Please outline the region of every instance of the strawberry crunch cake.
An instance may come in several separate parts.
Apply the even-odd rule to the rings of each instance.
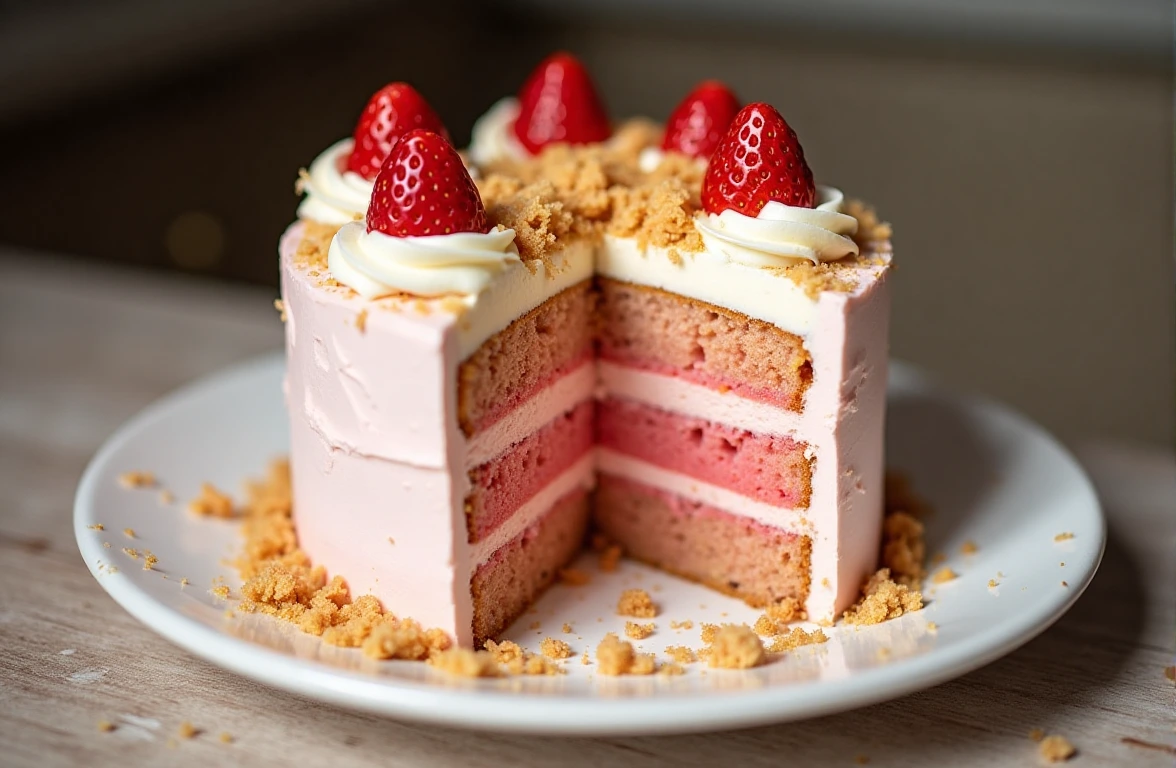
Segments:
[[[477,123],[467,152],[455,150],[439,117],[410,85],[395,82],[373,95],[351,137],[328,148],[299,178],[304,200],[279,245],[287,346],[293,504],[299,546],[328,573],[345,577],[353,594],[374,594],[388,611],[446,631],[459,645],[482,647],[525,611],[596,531],[637,559],[763,607],[800,603],[812,621],[832,621],[854,603],[877,562],[883,511],[883,448],[891,251],[888,226],[835,189],[815,184],[795,132],[768,103],[741,104],[722,83],[706,81],[685,97],[663,128],[643,119],[614,124],[584,67],[567,53],[542,61],[516,97],[500,101]]]

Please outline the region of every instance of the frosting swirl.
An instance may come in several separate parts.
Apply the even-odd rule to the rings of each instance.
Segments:
[[[839,190],[829,187],[817,186],[817,205],[812,209],[785,205],[774,201],[768,202],[755,218],[728,209],[719,214],[698,215],[695,224],[708,250],[723,254],[733,261],[756,267],[786,266],[800,260],[808,260],[814,263],[834,261],[859,252],[859,247],[851,237],[858,229],[857,219],[841,212],[844,197]]]
[[[342,226],[332,240],[328,253],[328,266],[335,280],[348,286],[367,299],[373,299],[399,292],[404,292],[426,297],[447,294],[477,294],[512,262],[521,264],[514,240],[514,230],[493,230],[487,233],[462,232],[443,235],[395,237],[377,231],[367,232],[365,222],[354,221]]]
[[[472,138],[468,151],[471,161],[480,167],[504,159],[520,160],[528,158],[529,154],[513,133],[513,126],[519,115],[520,107],[518,100],[513,97],[505,97],[497,102],[483,115],[476,121],[472,129]]]
[[[314,160],[301,180],[301,190],[307,194],[297,209],[297,217],[327,224],[344,224],[363,217],[368,207],[374,182],[346,168],[346,162],[354,143],[352,138],[347,138],[334,143]]]

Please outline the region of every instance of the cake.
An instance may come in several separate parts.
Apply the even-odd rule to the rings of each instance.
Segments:
[[[300,547],[329,574],[344,576],[353,594],[373,594],[392,612],[447,631],[460,645],[481,647],[527,610],[581,549],[590,529],[642,561],[761,606],[798,602],[812,620],[832,620],[853,603],[876,564],[882,519],[882,457],[891,253],[888,227],[833,188],[815,185],[797,137],[777,110],[764,103],[741,104],[722,83],[704,82],[687,95],[663,128],[644,119],[614,124],[583,65],[566,53],[541,62],[516,97],[500,101],[476,124],[468,151],[455,151],[438,116],[411,86],[395,82],[374,95],[351,138],[332,145],[299,178],[304,202],[280,242],[294,515]]]

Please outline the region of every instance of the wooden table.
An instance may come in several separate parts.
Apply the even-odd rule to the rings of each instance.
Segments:
[[[1176,759],[1174,684],[1164,676],[1170,664],[1176,615],[1176,467],[1171,451],[1100,442],[1076,447],[1102,494],[1110,522],[1110,539],[1102,566],[1089,591],[1060,622],[1024,648],[966,677],[896,701],[811,721],[729,733],[654,738],[566,739],[508,736],[411,725],[338,710],[260,686],[193,658],[140,625],[104,594],[76,552],[70,519],[75,485],[88,458],[117,426],[151,400],[196,376],[281,345],[281,328],[267,291],[95,268],[38,254],[0,253],[0,635],[0,763],[10,765],[210,765],[243,764],[365,765],[724,764],[852,765],[864,755],[872,766],[1003,766],[1038,764],[1031,727],[1065,735],[1081,750],[1074,765],[1171,766]],[[176,738],[185,720],[203,731],[190,741]],[[118,725],[111,733],[98,731],[102,719]]]

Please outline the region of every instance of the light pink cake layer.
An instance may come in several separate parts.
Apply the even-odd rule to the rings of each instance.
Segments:
[[[548,512],[502,547],[474,572],[470,588],[473,605],[473,635],[475,647],[479,647],[505,630],[554,580],[559,570],[574,557],[582,545],[589,518],[589,495],[579,488],[556,501]]]
[[[590,450],[593,444],[593,402],[585,401],[568,412],[559,416],[496,458],[472,470],[470,474],[472,489],[466,504],[469,542],[480,541],[499,526],[526,502],[570,467]]]
[[[811,465],[805,454],[805,446],[787,437],[764,435],[628,400],[611,397],[598,404],[597,439],[600,445],[666,469],[690,476],[777,507],[791,509],[806,507],[810,499]]]
[[[635,558],[741,598],[759,608],[789,597],[804,601],[808,596],[811,543],[809,537],[763,525],[753,520],[634,481],[602,473],[594,498],[594,519],[601,532],[620,545]]]

